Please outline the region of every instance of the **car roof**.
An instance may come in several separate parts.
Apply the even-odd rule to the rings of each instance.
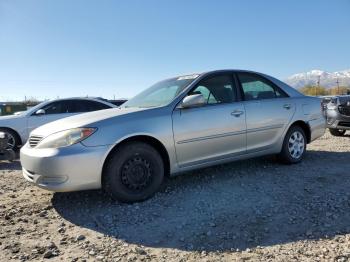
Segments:
[[[350,98],[350,95],[329,95],[327,96],[321,96],[321,98]]]
[[[201,75],[207,74],[218,73],[232,72],[243,73],[250,73],[259,74],[263,74],[263,73],[251,70],[239,69],[220,69],[216,70],[213,70],[202,72]]]
[[[198,75],[198,77],[201,76],[218,73],[228,73],[232,72],[241,73],[252,73],[260,75],[266,75],[262,73],[250,70],[238,69],[219,69],[217,70],[213,70],[201,72],[194,72],[186,74],[183,74],[167,78],[167,79],[171,79],[176,78],[187,76],[193,76]]]
[[[113,107],[117,107],[111,103],[107,100],[100,97],[66,97],[68,98],[64,98],[52,99],[46,101],[49,102],[61,101],[70,100],[86,100],[99,102],[110,106]]]

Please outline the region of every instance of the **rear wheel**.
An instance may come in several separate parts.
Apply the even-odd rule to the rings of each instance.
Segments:
[[[304,132],[302,128],[298,126],[292,126],[288,131],[284,139],[283,146],[279,156],[282,161],[283,162],[287,164],[292,164],[300,162],[302,159],[306,150],[306,137]]]
[[[9,129],[4,128],[0,128],[0,132],[6,133],[6,134],[8,138],[8,145],[7,149],[9,149],[16,150],[20,145],[21,144],[20,139],[17,133]]]
[[[104,190],[110,194],[112,198],[124,202],[136,202],[145,200],[152,196],[160,187],[163,181],[164,175],[164,164],[162,158],[156,149],[146,143],[140,142],[131,142],[121,146],[111,157],[106,164],[102,182]]]
[[[329,129],[330,133],[334,136],[344,136],[346,132],[346,130],[338,129]]]

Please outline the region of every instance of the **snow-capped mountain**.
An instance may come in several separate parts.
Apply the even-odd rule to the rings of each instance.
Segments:
[[[350,86],[350,69],[347,70],[340,71],[334,72],[328,72],[320,70],[312,70],[308,72],[295,74],[287,78],[285,82],[295,88],[299,88],[308,85],[317,85],[318,78],[320,78],[320,86],[324,87],[329,88],[337,86],[337,80],[340,86]]]

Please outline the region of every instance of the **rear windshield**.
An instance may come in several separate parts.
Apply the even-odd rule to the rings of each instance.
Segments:
[[[336,103],[336,97],[324,97],[326,98],[322,98],[321,102],[322,108],[325,110],[326,109],[328,104],[331,103],[337,104]]]

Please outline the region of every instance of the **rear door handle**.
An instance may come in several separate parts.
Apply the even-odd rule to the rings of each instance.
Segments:
[[[233,110],[235,111],[231,112],[231,115],[237,117],[238,117],[244,113],[244,111],[238,110]]]
[[[291,104],[284,104],[283,107],[288,110],[291,108]]]

